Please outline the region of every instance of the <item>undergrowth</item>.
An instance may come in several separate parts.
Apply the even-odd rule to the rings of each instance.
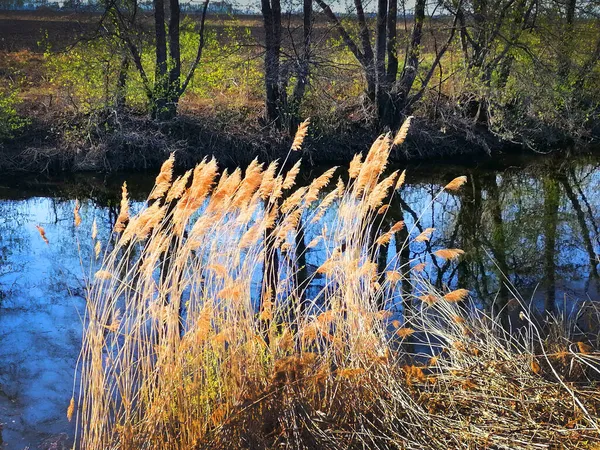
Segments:
[[[465,289],[437,292],[420,275],[423,265],[420,261],[400,262],[399,256],[390,259],[382,272],[377,262],[379,248],[399,239],[405,244],[427,241],[435,230],[427,229],[418,235],[401,221],[388,228],[381,227],[391,196],[400,195],[405,173],[384,174],[390,151],[403,143],[409,124],[405,123],[393,140],[388,134],[377,139],[364,160],[356,155],[346,177],[335,179],[335,167],[303,187],[293,187],[301,162],[284,174],[275,161],[266,168],[254,161],[245,171],[219,172],[215,160],[207,160],[173,181],[173,156],[164,163],[144,210],[130,215],[126,185],[112,242],[95,245],[108,248],[89,283],[83,347],[79,364],[81,382],[67,413],[77,421],[78,443],[83,449],[316,448],[339,449],[508,448],[593,448],[599,443],[598,334],[576,339],[569,322],[557,319],[540,326],[524,303],[520,305],[526,328],[508,329],[501,319],[478,308]],[[304,253],[318,244],[327,258],[313,273],[308,273]],[[322,226],[320,235],[304,247],[297,236],[309,226]],[[455,261],[464,253],[458,249],[437,250],[436,257]],[[309,123],[303,123],[291,149],[300,149]],[[398,285],[408,278],[415,286],[414,295],[404,295]],[[457,191],[466,179],[459,176],[442,190]],[[319,224],[336,203],[336,215]],[[328,194],[321,193],[328,184],[336,186]]]

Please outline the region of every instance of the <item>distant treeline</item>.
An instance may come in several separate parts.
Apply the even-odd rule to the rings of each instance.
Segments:
[[[91,12],[103,12],[106,8],[106,3],[101,1],[89,0],[68,0],[58,1],[38,0],[34,1],[18,0],[0,0],[0,10],[15,11],[49,10],[64,11]],[[212,2],[208,8],[208,12],[216,14],[244,14],[249,12],[238,8],[234,8],[233,4],[223,1],[219,2]],[[197,13],[201,13],[203,9],[202,4],[190,2],[181,4],[181,11],[192,14]],[[139,2],[139,9],[147,11],[154,11],[154,6],[151,0],[144,2]]]

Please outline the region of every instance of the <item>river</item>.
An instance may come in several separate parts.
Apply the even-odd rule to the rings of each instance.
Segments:
[[[510,299],[518,295],[538,311],[551,310],[556,314],[576,314],[583,302],[599,301],[600,205],[600,156],[589,155],[570,158],[547,156],[532,158],[511,158],[499,163],[473,163],[468,165],[426,164],[407,168],[407,181],[398,200],[389,208],[388,221],[404,220],[414,236],[429,226],[437,229],[429,243],[412,243],[404,256],[412,260],[427,257],[438,248],[462,248],[466,253],[459,264],[447,264],[442,260],[428,261],[426,277],[439,286],[467,288],[483,308],[490,309],[492,304],[510,305]],[[117,217],[121,183],[126,179],[135,207],[140,208],[153,183],[153,175],[116,174],[110,176],[84,174],[70,177],[20,176],[0,180],[0,361],[0,420],[2,424],[2,449],[62,449],[71,443],[75,427],[67,421],[66,412],[74,387],[74,369],[79,352],[85,301],[84,279],[88,272],[92,244],[89,231],[95,218],[98,225],[100,241],[106,242]],[[442,186],[458,175],[466,175],[469,181],[459,193],[445,193],[433,200]],[[318,247],[309,249],[306,260],[309,271],[319,266],[324,254]],[[76,198],[81,204],[82,225],[77,229],[72,221]],[[44,243],[35,225],[43,226],[49,243]],[[304,239],[308,242],[317,231],[309,228]],[[391,242],[388,258],[392,258],[397,247]],[[324,219],[335,212],[335,205]]]

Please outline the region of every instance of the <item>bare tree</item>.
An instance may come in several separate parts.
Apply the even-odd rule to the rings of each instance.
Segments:
[[[312,51],[311,42],[312,44],[313,22],[313,0],[303,0],[302,23],[302,38],[303,36],[301,50],[295,52],[296,82],[289,105],[289,127],[291,134],[295,132],[302,118],[300,116],[300,107],[309,83]]]
[[[152,117],[161,120],[168,120],[176,117],[179,100],[189,85],[200,62],[205,42],[205,22],[209,0],[204,1],[198,33],[198,44],[195,58],[190,64],[186,76],[182,79],[182,68],[180,34],[181,10],[179,0],[169,0],[167,5],[164,0],[153,0],[155,62],[154,78],[149,77],[142,60],[143,47],[148,44],[142,25],[143,17],[137,0],[109,0],[105,6],[105,12],[100,26],[119,39],[128,52],[127,65],[130,58],[139,74],[149,101]]]
[[[280,89],[280,69],[281,47],[281,4],[280,0],[261,0],[261,8],[265,33],[265,59],[264,59],[266,103],[266,119],[268,123],[273,124],[278,128],[281,128],[282,118],[282,109],[284,90]]]
[[[374,43],[362,0],[355,0],[355,18],[359,31],[357,40],[324,0],[315,0],[341,37],[344,43],[362,67],[366,83],[367,98],[376,106],[378,128],[397,128],[405,116],[411,113],[414,106],[422,97],[440,61],[452,42],[455,33],[457,18],[451,25],[446,42],[437,49],[433,64],[422,76],[418,88],[416,82],[420,67],[421,59],[420,51],[424,32],[423,28],[426,20],[426,0],[416,0],[412,30],[405,50],[404,63],[400,71],[397,50],[397,23],[398,15],[397,0],[377,0],[377,17],[375,25]],[[461,2],[455,8],[460,11]]]
[[[267,123],[278,129],[287,128],[292,135],[300,122],[300,107],[309,83],[310,72],[311,44],[313,24],[313,0],[303,0],[302,17],[302,36],[300,44],[297,44],[294,31],[291,25],[292,11],[287,12],[288,22],[286,30],[282,24],[282,9],[280,0],[261,0],[261,7],[265,37],[264,45],[265,49],[264,65],[265,75],[265,118]],[[297,79],[290,99],[287,89],[292,75]],[[287,48],[283,48],[284,44],[283,40],[284,31],[287,39]]]

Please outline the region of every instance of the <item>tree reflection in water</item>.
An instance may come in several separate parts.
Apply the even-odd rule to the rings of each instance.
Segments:
[[[494,170],[444,166],[408,168],[406,183],[375,228],[386,230],[399,221],[407,224],[390,242],[380,246],[371,254],[382,278],[386,270],[398,269],[404,276],[396,286],[394,307],[401,313],[419,309],[421,282],[411,268],[422,262],[426,263],[422,276],[441,289],[468,288],[480,307],[501,316],[505,327],[519,325],[519,312],[512,299],[517,296],[526,300],[542,319],[546,313],[571,313],[581,310],[581,328],[598,327],[585,312],[585,302],[597,301],[599,291],[600,209],[598,157],[559,160],[547,158]],[[103,244],[115,223],[123,180],[127,180],[134,210],[144,202],[155,177],[122,175],[110,178],[86,175],[68,182],[42,179],[5,181],[0,194],[0,290],[13,287],[1,305],[0,321],[4,331],[3,369],[0,376],[5,392],[0,398],[5,417],[20,417],[21,421],[5,426],[4,437],[10,448],[37,443],[46,429],[53,433],[71,432],[63,412],[71,391],[70,373],[80,345],[80,300],[71,297],[73,284],[61,279],[66,274],[81,273],[74,236],[87,234],[95,217]],[[304,309],[323,287],[324,280],[314,273],[327,257],[323,244],[309,245],[336,216],[335,202],[318,223],[310,224],[302,217],[293,245],[300,256],[297,267],[279,271],[281,277],[294,273],[290,285],[302,293],[299,307]],[[467,175],[467,183],[459,192],[447,192],[432,200],[442,187],[457,175]],[[457,263],[436,257],[433,252],[443,248],[460,248],[466,252]],[[75,197],[81,202],[84,222],[77,233],[73,226],[72,215]],[[40,222],[46,226],[52,244],[45,246],[39,239],[34,226]],[[430,227],[437,228],[429,241],[413,242],[414,237]],[[262,289],[263,273],[259,269],[252,290],[258,298]],[[84,255],[92,252],[90,243],[82,238]],[[277,250],[273,250],[273,260],[287,261]],[[51,380],[53,396],[49,397],[45,379]],[[369,238],[373,242],[378,234],[373,233]]]

